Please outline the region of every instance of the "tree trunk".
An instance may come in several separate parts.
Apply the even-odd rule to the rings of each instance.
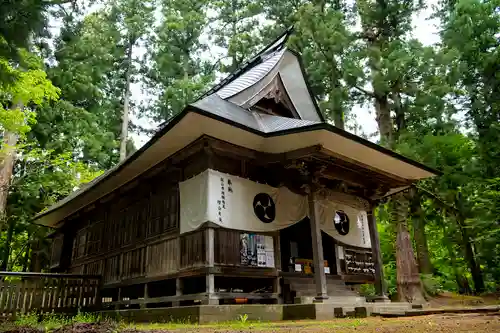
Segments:
[[[13,237],[14,229],[14,221],[10,218],[7,234],[6,239],[2,253],[2,261],[0,265],[0,271],[7,271],[8,267],[9,259],[11,251],[11,245]]]
[[[334,108],[333,111],[334,125],[338,128],[342,129],[343,130],[345,129],[344,114],[343,110],[340,108]]]
[[[450,239],[452,238],[448,231],[446,227],[446,222],[442,223],[443,239],[447,249],[451,264],[455,277],[458,289],[460,294],[465,294],[469,295],[471,292],[467,278],[460,273],[458,267],[455,252],[452,247]]]
[[[13,169],[16,157],[16,146],[18,139],[18,135],[13,132],[4,132],[4,145],[1,149],[0,154],[0,231],[6,222],[5,215],[7,200],[13,172]]]
[[[473,243],[471,238],[469,235],[466,224],[466,218],[469,213],[470,215],[470,210],[467,206],[466,202],[463,198],[461,192],[458,192],[455,197],[455,205],[458,211],[456,214],[456,221],[462,237],[462,244],[465,254],[465,258],[470,270],[472,277],[474,285],[474,290],[476,294],[484,293],[485,288],[484,281],[481,269],[479,265],[476,260],[473,248]]]
[[[133,45],[134,43],[131,38],[129,45],[127,53],[127,64],[125,81],[124,104],[122,116],[122,122],[120,146],[120,161],[126,160],[127,155],[128,130],[129,122],[129,114],[130,92],[131,73],[132,65],[132,57]]]
[[[376,95],[374,99],[374,105],[376,113],[376,120],[379,128],[381,144],[389,148],[393,148],[393,133],[392,120],[390,112],[390,106],[388,101],[388,97],[385,95],[380,96]]]
[[[409,231],[407,225],[409,199],[405,193],[400,193],[392,197],[393,202],[391,212],[391,219],[395,226],[397,231],[396,242],[396,258],[397,286],[398,296],[399,300],[412,303],[421,303],[425,302],[418,267],[415,258]]]
[[[372,84],[374,88],[373,95],[373,100],[377,124],[379,129],[381,145],[389,148],[393,148],[393,134],[394,130],[391,115],[391,110],[389,102],[389,92],[381,90],[377,90],[377,85],[373,82]],[[368,62],[371,71],[372,81],[375,82],[375,78],[380,72],[380,57],[376,55],[372,55]],[[375,39],[370,39],[369,44],[370,48],[379,49],[381,48],[382,41]],[[370,35],[372,31],[368,31],[364,34]]]
[[[28,237],[28,242],[23,258],[23,272],[27,272],[29,268],[30,264],[29,262],[30,260],[30,253],[31,245],[29,239],[29,234]]]
[[[457,216],[457,220],[460,230],[462,237],[462,245],[465,252],[465,258],[467,262],[473,279],[474,287],[475,294],[481,294],[485,289],[484,280],[482,272],[480,267],[475,258],[471,240],[466,229],[465,224],[465,219],[461,216]]]
[[[413,225],[414,238],[416,245],[417,256],[419,269],[421,274],[433,274],[434,271],[433,266],[430,260],[429,253],[428,244],[425,229],[426,222],[421,205],[420,199],[420,195],[416,192],[412,202],[411,214]]]

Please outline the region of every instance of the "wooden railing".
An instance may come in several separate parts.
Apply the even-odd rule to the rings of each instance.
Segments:
[[[6,317],[18,314],[23,314],[33,312],[41,313],[45,312],[68,313],[76,312],[79,309],[94,309],[99,307],[101,302],[99,291],[101,284],[101,278],[97,276],[65,274],[35,273],[7,272],[0,272],[0,317]]]

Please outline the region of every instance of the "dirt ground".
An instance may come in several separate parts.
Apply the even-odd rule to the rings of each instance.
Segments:
[[[500,332],[500,313],[493,314],[474,314],[436,315],[416,317],[392,318],[384,318],[374,317],[362,319],[339,319],[328,321],[305,321],[270,323],[236,323],[186,327],[176,327],[159,325],[137,325],[124,330],[124,333],[138,333],[138,331],[148,331],[148,333],[171,332],[209,333],[278,332],[288,333],[319,332],[352,333],[350,332],[382,333],[403,332],[401,333],[446,332],[455,333],[466,332],[471,333]]]
[[[492,305],[499,304],[500,300],[497,294],[493,294],[481,296],[473,296],[459,295],[445,292],[441,294],[430,299],[428,304],[429,308],[441,308],[468,307],[475,306]]]
[[[205,325],[177,324],[138,324],[130,325],[111,323],[76,324],[70,325],[54,330],[38,329],[23,327],[13,327],[9,328],[0,326],[0,332],[9,333],[116,333],[228,333],[268,333],[272,332],[283,333],[296,333],[315,332],[324,333],[328,332],[343,333],[365,332],[370,333],[414,333],[435,332],[458,333],[464,332],[473,333],[500,332],[500,312],[491,314],[459,314],[437,315],[414,317],[388,318],[373,317],[361,319],[338,319],[327,321],[300,321],[292,322],[288,321],[272,323],[254,322],[234,322]]]

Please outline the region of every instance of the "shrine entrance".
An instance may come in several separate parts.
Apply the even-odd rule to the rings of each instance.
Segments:
[[[280,243],[282,270],[283,272],[292,273],[303,275],[309,275],[313,277],[314,268],[313,265],[313,248],[310,223],[309,218],[307,217],[297,223],[280,231]],[[323,252],[325,263],[325,271],[327,275],[337,275],[335,247],[335,242],[333,238],[324,232],[321,232],[323,248]]]

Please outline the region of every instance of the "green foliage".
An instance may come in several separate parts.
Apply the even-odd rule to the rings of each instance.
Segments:
[[[248,315],[246,314],[242,314],[244,315],[240,315],[238,316],[238,320],[241,324],[245,324],[246,323],[248,319]]]
[[[211,9],[216,12],[214,21],[211,25],[211,30],[210,37],[215,45],[222,48],[226,51],[225,55],[220,59],[220,71],[227,73],[232,73],[246,60],[258,51],[257,48],[261,46],[262,39],[259,29],[255,29],[255,26],[259,25],[263,8],[260,2],[252,2],[241,0],[216,0],[211,3]]]
[[[159,122],[163,122],[181,111],[188,103],[192,102],[206,90],[213,78],[212,65],[201,58],[201,53],[207,50],[207,45],[200,39],[204,28],[208,21],[207,13],[208,9],[206,2],[191,0],[163,0],[158,2],[161,13],[160,22],[153,35],[148,38],[148,54],[147,59],[150,65],[145,76],[146,86],[151,95],[156,97],[147,107],[142,110],[143,114]]]
[[[39,326],[39,317],[37,313],[36,312],[32,312],[30,313],[25,314],[17,316],[16,317],[15,324],[19,326],[26,327],[31,327],[35,328]]]
[[[438,278],[435,277],[431,274],[421,274],[421,279],[424,289],[427,294],[431,296],[435,296],[442,292],[443,290],[440,282]]]
[[[10,1],[0,4],[0,130],[16,133],[20,140],[13,148],[17,153],[7,204],[8,230],[0,230],[0,241],[10,260],[9,269],[28,269],[31,243],[47,233],[28,223],[34,215],[117,163],[125,94],[130,86],[143,89],[143,94],[132,99],[129,112],[156,123],[169,119],[202,94],[219,77],[232,71],[270,40],[294,24],[294,31],[288,46],[301,53],[312,91],[327,119],[340,127],[358,130],[351,109],[373,110],[379,127],[380,142],[407,156],[440,170],[443,175],[417,184],[418,198],[408,219],[423,222],[414,227],[423,228],[434,273],[421,279],[429,295],[443,290],[467,292],[470,283],[475,288],[484,279],[487,291],[494,291],[500,282],[500,168],[500,89],[499,0],[464,0],[440,3],[434,14],[440,21],[441,42],[437,45],[425,46],[414,37],[412,18],[430,3],[406,0],[388,1],[256,1],[132,0],[104,1],[84,14],[74,3],[57,5],[49,1]],[[385,274],[390,294],[395,296],[397,289],[395,245],[396,231],[390,220],[390,206],[384,203],[377,211]],[[46,34],[49,20],[60,20],[61,31],[53,36]],[[137,124],[130,124],[132,131],[142,130]],[[363,292],[372,293],[371,287],[363,286]],[[419,254],[420,244],[414,244],[415,253]]]
[[[32,128],[30,127],[35,121],[35,114],[31,107],[32,105],[38,106],[47,101],[58,99],[59,89],[53,86],[51,82],[47,79],[46,74],[40,67],[39,59],[28,53],[23,50],[19,52],[23,56],[22,63],[27,67],[21,67],[13,65],[5,58],[0,58],[0,64],[9,75],[17,79],[13,82],[0,82],[0,130],[15,133],[22,138]]]
[[[70,316],[53,313],[48,313],[40,314],[33,312],[16,316],[15,325],[21,327],[38,328],[42,328],[46,331],[50,331],[73,324],[86,323],[98,323],[102,322],[102,318],[99,314],[80,312],[80,311],[74,316]]]
[[[364,284],[360,286],[359,294],[362,296],[375,296],[376,294],[375,288],[373,284]]]
[[[91,313],[87,312],[83,312],[79,311],[75,316],[71,318],[72,322],[75,323],[97,323],[102,321],[102,318],[100,314]]]

